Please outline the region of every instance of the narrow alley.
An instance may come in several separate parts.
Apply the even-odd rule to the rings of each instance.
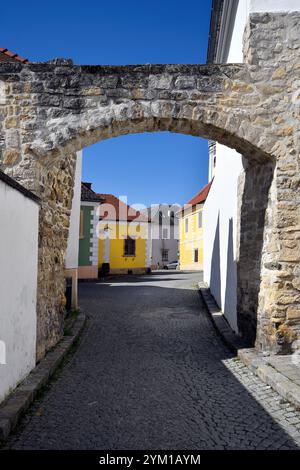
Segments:
[[[166,271],[142,276],[126,276],[98,282],[80,284],[80,306],[89,316],[88,324],[76,350],[39,400],[35,402],[5,447],[13,449],[236,449],[297,449],[300,444],[292,438],[299,431],[300,413],[251,373],[227,348],[215,332],[196,287],[200,274],[174,271]]]

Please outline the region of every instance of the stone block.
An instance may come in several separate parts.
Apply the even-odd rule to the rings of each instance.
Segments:
[[[3,153],[3,164],[8,166],[12,166],[18,163],[19,162],[21,157],[20,152],[18,149],[5,149]]]
[[[170,89],[173,78],[171,75],[163,74],[165,75],[150,75],[149,78],[149,87],[155,89]]]

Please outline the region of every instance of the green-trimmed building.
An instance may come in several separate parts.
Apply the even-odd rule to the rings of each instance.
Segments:
[[[91,187],[91,183],[81,183],[81,201],[80,222],[79,245],[79,252],[78,275],[78,279],[92,279],[98,277],[98,249],[97,224],[99,220],[99,216],[97,214],[97,207],[103,202],[103,198],[94,192]]]

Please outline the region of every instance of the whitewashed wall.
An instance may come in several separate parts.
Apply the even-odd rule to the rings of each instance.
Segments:
[[[204,207],[204,279],[210,287],[211,291],[233,329],[237,332],[236,305],[236,234],[237,212],[237,182],[239,174],[243,171],[242,158],[237,152],[217,143],[216,154],[216,164],[214,181]],[[243,35],[245,26],[248,20],[249,13],[267,11],[291,11],[300,9],[300,0],[239,0],[228,56],[223,62],[234,63],[243,62]]]
[[[241,156],[236,152],[224,146],[217,144],[217,161],[214,180],[204,207],[203,224],[204,222],[204,279],[210,287],[211,291],[217,302],[226,316],[232,328],[237,332],[236,309],[236,232],[237,210],[237,183],[238,177],[242,169]]]
[[[66,269],[78,269],[79,238],[80,213],[81,193],[81,187],[82,165],[82,151],[77,152],[74,191],[72,203],[72,207],[70,219],[70,226],[69,230],[68,243],[66,255],[65,264]]]
[[[36,304],[37,282],[38,246],[38,225],[39,205],[15,189],[0,180],[0,306],[0,336],[1,346],[5,345],[6,364],[2,364],[0,359],[0,402],[32,369],[35,365],[36,351]]]
[[[160,267],[174,261],[178,261],[178,240],[174,239],[151,239],[152,247],[152,254],[151,265],[158,266],[158,262]],[[162,262],[162,250],[164,249],[168,250],[168,261]]]
[[[153,206],[151,215],[152,221],[150,225],[151,237],[151,266],[157,267],[159,263],[160,268],[169,263],[178,260],[178,251],[179,247],[178,243],[179,237],[179,221],[177,217],[174,217],[174,225],[171,229],[171,227],[169,214],[171,210],[175,215],[180,210],[180,206],[176,204],[171,205],[165,204],[161,204],[158,206]],[[164,249],[168,250],[168,261],[162,262],[162,250]],[[163,215],[162,224],[160,227],[159,222],[159,212],[161,211]],[[163,237],[163,229],[167,229],[168,236],[165,240]],[[173,229],[173,239],[171,237]]]

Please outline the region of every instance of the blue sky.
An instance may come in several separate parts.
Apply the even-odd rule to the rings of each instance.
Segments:
[[[5,2],[1,6],[1,18],[0,46],[5,47],[33,61],[42,61],[57,57],[72,58],[76,64],[133,64],[156,63],[206,63],[206,57],[211,0],[85,0],[17,1]],[[109,192],[118,195],[126,194],[130,203],[142,203],[173,202],[184,203],[207,182],[207,142],[199,138],[169,133],[155,133],[124,136],[101,142],[84,150],[83,179],[92,182],[95,189],[100,192]]]

